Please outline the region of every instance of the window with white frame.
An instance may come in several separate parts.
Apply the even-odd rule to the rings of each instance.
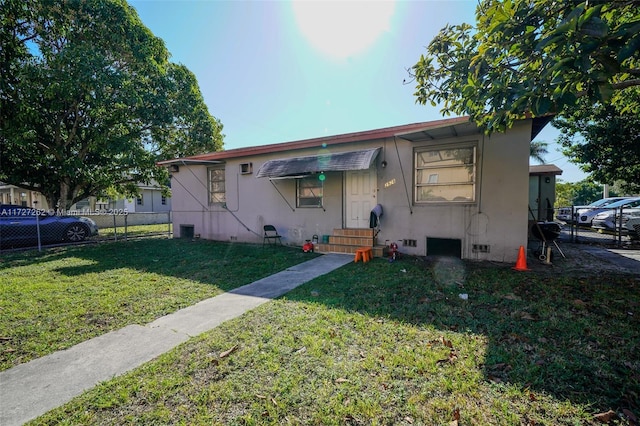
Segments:
[[[209,204],[222,203],[226,202],[225,179],[225,169],[222,167],[217,167],[213,168],[208,168],[208,182],[209,200]]]
[[[317,178],[318,176],[303,177],[305,178],[296,179],[296,207],[317,207],[321,208],[323,204],[323,181]]]
[[[468,146],[447,147],[416,149],[415,154],[415,203],[441,202],[470,202],[475,201],[476,169],[476,146]]]

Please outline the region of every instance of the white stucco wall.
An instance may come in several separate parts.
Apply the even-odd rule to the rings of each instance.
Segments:
[[[416,255],[426,255],[427,238],[450,238],[462,240],[462,258],[508,262],[516,261],[519,246],[527,243],[528,165],[531,121],[518,122],[507,134],[477,135],[415,143],[400,138],[330,146],[333,152],[383,147],[376,163],[378,186],[377,200],[384,208],[381,230],[377,240],[379,245],[388,241],[416,240],[416,247],[400,247],[401,252]],[[344,227],[344,177],[342,172],[326,172],[324,191],[324,209],[295,207],[295,180],[288,179],[270,182],[268,178],[255,178],[255,172],[267,160],[292,156],[293,152],[279,152],[266,155],[229,159],[225,160],[226,183],[226,208],[218,204],[209,205],[207,199],[207,165],[180,165],[180,171],[174,174],[172,180],[172,213],[175,236],[180,236],[180,225],[194,225],[194,233],[205,239],[246,242],[262,242],[262,225],[273,224],[285,238],[286,244],[301,245],[315,234],[319,236],[332,233],[332,229]],[[464,142],[477,143],[476,202],[470,203],[415,204],[413,200],[414,149],[428,146],[446,146]],[[254,174],[240,174],[240,163],[252,162]],[[473,244],[489,245],[489,253],[473,252]],[[296,156],[318,154],[319,147],[295,152]],[[382,168],[380,164],[385,159],[388,167]]]

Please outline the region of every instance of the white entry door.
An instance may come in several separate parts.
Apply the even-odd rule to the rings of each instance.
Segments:
[[[377,197],[376,172],[373,168],[371,169],[346,172],[346,182],[345,186],[346,190],[345,209],[346,222],[345,225],[348,228],[369,228],[369,223],[370,213],[372,209],[377,203]]]

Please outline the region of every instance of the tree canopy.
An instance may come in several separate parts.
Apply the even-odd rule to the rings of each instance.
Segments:
[[[442,114],[468,115],[488,132],[505,130],[517,119],[548,114],[562,114],[567,108],[575,105],[578,98],[587,99],[587,103],[619,103],[626,112],[640,113],[640,103],[635,99],[625,99],[627,89],[640,86],[640,8],[635,0],[601,1],[570,0],[564,1],[538,0],[482,0],[477,7],[475,27],[468,24],[448,25],[432,40],[419,60],[410,71],[416,81],[416,102],[423,104],[442,105]]]
[[[167,176],[166,171],[156,166],[158,160],[197,154],[222,149],[222,124],[208,112],[195,77],[186,67],[169,61],[169,54],[162,40],[156,37],[143,25],[134,9],[123,0],[71,0],[56,2],[33,0],[0,0],[0,181],[43,193],[51,207],[69,208],[72,204],[90,195],[103,195],[108,188],[131,196],[137,192],[136,183],[162,182]]]
[[[587,205],[602,198],[603,198],[603,186],[595,183],[590,178],[576,183],[562,182],[556,182],[556,206]],[[617,196],[621,194],[618,191],[612,188],[609,192],[609,196]]]
[[[581,169],[590,174],[592,179],[597,182],[611,184],[618,182],[622,190],[626,193],[640,193],[640,117],[637,113],[631,112],[615,104],[609,103],[594,105],[583,100],[577,106],[567,110],[563,116],[554,120],[554,126],[560,130],[561,134],[558,140],[563,148],[563,154],[576,163],[581,164]],[[636,89],[637,98],[640,99],[640,90]]]
[[[541,141],[532,141],[530,144],[530,158],[536,161],[541,164],[545,164],[546,162],[544,156],[548,154],[548,143]]]

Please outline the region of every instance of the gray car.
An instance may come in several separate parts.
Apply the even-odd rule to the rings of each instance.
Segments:
[[[624,224],[624,228],[626,229],[629,239],[636,241],[640,239],[640,217],[632,217]]]
[[[607,197],[609,198],[604,198],[590,205],[583,208],[579,208],[575,209],[576,223],[580,226],[591,226],[593,218],[600,212],[606,211],[606,208],[610,206],[614,203],[618,202],[632,198],[633,197]]]
[[[596,214],[592,220],[592,228],[605,231],[614,231],[619,228],[625,233],[627,230],[624,225],[626,224],[629,219],[640,216],[640,197],[626,199],[607,205],[606,209]],[[622,228],[620,228],[620,223],[622,223]]]
[[[568,223],[574,223],[574,218],[578,216],[578,211],[584,211],[592,209],[612,203],[629,197],[606,197],[608,198],[603,198],[587,205],[567,207],[563,207],[559,208],[556,217],[559,220]]]

